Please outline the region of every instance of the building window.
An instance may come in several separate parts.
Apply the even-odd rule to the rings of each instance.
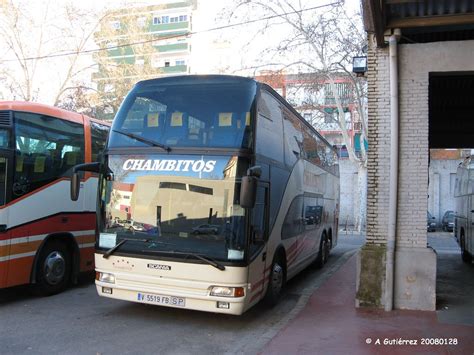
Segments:
[[[113,92],[114,90],[114,85],[109,83],[107,84],[105,84],[104,87],[104,92],[109,93]]]
[[[336,122],[334,118],[334,113],[332,110],[331,112],[325,111],[324,114],[324,123],[332,123]]]
[[[168,23],[169,23],[169,16],[162,16],[161,19],[161,23],[165,24]]]
[[[162,62],[158,55],[153,55],[151,58],[151,66],[154,68],[160,67],[162,64]]]
[[[115,30],[119,30],[121,27],[120,22],[118,21],[111,21],[110,23],[110,27]]]
[[[170,61],[165,61],[164,64],[165,67],[169,67],[170,65]]]
[[[179,17],[177,16],[172,16],[174,17],[170,17],[170,23],[175,23],[179,21]]]
[[[161,18],[159,17],[153,17],[153,25],[157,25],[161,23]]]
[[[145,27],[146,23],[146,17],[141,17],[137,19],[137,25],[141,28]],[[154,17],[153,22],[155,19]]]
[[[179,22],[186,22],[187,20],[187,15],[180,15],[179,18]]]
[[[176,60],[175,63],[176,66],[179,66],[187,64],[185,62],[185,60]]]

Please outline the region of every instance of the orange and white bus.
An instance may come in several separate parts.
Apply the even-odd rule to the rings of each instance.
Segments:
[[[84,193],[78,201],[74,202],[69,199],[70,179],[72,168],[75,164],[95,161],[99,153],[104,148],[110,125],[84,115],[32,102],[0,102],[0,288],[32,283],[39,294],[47,295],[62,291],[70,282],[76,279],[79,272],[93,270],[94,246],[95,237],[97,176],[87,173],[81,175],[81,188]]]

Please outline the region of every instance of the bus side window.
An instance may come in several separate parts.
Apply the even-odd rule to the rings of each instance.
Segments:
[[[91,137],[92,143],[91,147],[92,153],[91,161],[94,162],[98,161],[99,154],[105,149],[106,142],[109,131],[109,127],[95,122],[91,121]]]
[[[279,101],[275,98],[265,91],[262,91],[258,107],[259,114],[257,120],[257,127],[256,131],[257,135],[256,144],[256,153],[273,159],[279,162],[284,162],[283,144],[282,140],[283,134],[283,129],[282,114]]]
[[[281,236],[282,240],[294,237],[302,233],[304,228],[303,217],[303,209],[304,199],[302,195],[295,197],[291,203],[284,220],[282,228]]]
[[[258,186],[255,206],[252,211],[252,240],[254,240],[254,235],[257,234],[266,239],[267,232],[266,227],[266,214],[265,212],[266,188],[262,186]],[[250,254],[251,256],[260,249],[260,244],[251,243]]]
[[[304,157],[303,147],[304,141],[304,136],[300,121],[291,113],[287,112],[286,111],[283,122],[284,124],[284,129],[286,141],[285,162],[288,167],[292,168],[293,166],[300,157]]]
[[[8,159],[4,157],[0,157],[0,206],[4,205],[6,201],[7,185],[7,167]]]
[[[15,112],[16,152],[15,156],[16,160],[13,182],[13,198],[17,198],[27,193],[43,186],[59,178],[71,169],[73,165],[84,163],[84,132],[83,125],[57,118],[31,113]]]

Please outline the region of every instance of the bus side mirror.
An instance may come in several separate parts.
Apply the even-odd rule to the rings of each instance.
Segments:
[[[79,196],[80,186],[80,177],[78,173],[76,172],[74,172],[71,179],[70,192],[70,197],[72,201],[77,201]]]
[[[258,178],[251,176],[243,176],[242,179],[240,194],[240,203],[241,207],[246,208],[253,208],[255,205],[256,197],[256,193]]]
[[[70,189],[70,197],[72,201],[77,201],[79,196],[80,188],[80,177],[78,171],[86,171],[98,173],[100,172],[100,162],[96,162],[92,163],[78,164],[72,168],[72,173]]]
[[[256,194],[258,181],[261,175],[261,169],[259,166],[255,166],[247,170],[247,176],[242,177],[242,180],[240,194],[240,203],[241,207],[246,208],[252,208],[255,206],[256,198]]]

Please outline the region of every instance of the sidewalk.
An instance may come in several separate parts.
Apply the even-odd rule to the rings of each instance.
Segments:
[[[398,311],[386,312],[382,310],[363,310],[355,308],[356,256],[352,256],[327,282],[314,292],[304,309],[277,334],[263,349],[262,354],[399,354],[474,354],[474,326],[443,324],[438,321],[436,312],[410,311]],[[420,345],[422,338],[445,341],[457,342],[457,345]],[[384,345],[384,342],[396,342],[401,340],[417,340],[417,345]]]

